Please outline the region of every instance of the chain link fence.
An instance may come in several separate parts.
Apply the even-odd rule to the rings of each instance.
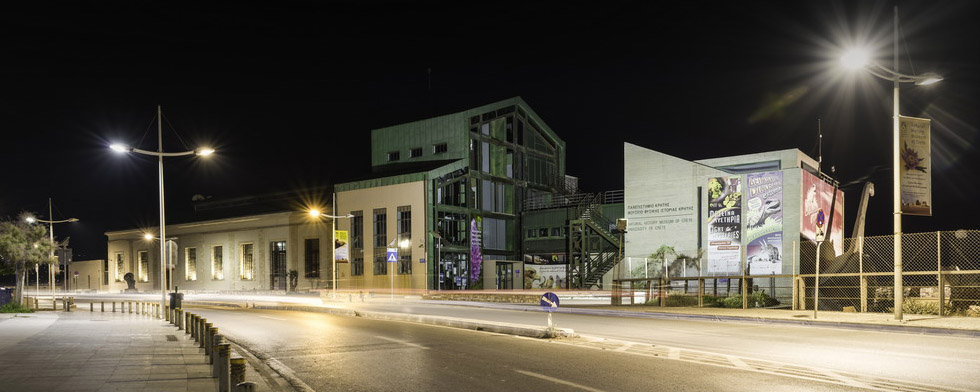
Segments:
[[[750,275],[733,274],[723,275],[705,273],[706,260],[700,252],[663,249],[648,257],[627,257],[614,269],[613,304],[639,304],[659,306],[688,306],[746,308],[757,307],[812,310],[817,303],[818,310],[890,313],[894,311],[895,277],[894,236],[877,236],[845,239],[841,256],[835,254],[832,244],[826,243],[820,246],[810,241],[797,241],[792,244],[793,251],[782,262],[792,265],[792,274]],[[915,233],[901,235],[903,313],[980,317],[980,232],[972,229],[947,232]]]

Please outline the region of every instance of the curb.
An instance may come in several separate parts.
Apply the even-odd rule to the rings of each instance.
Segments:
[[[740,316],[707,315],[683,313],[651,312],[632,312],[613,310],[570,308],[559,308],[554,311],[555,313],[582,314],[598,316],[661,319],[696,320],[727,322],[755,323],[838,328],[855,330],[893,332],[897,333],[968,337],[980,338],[980,330],[949,328],[926,327],[905,325],[892,325],[872,323],[862,323],[842,321],[806,320],[783,319],[764,317]],[[452,302],[453,305],[526,311],[535,312],[545,312],[537,307],[525,306],[512,306],[484,303],[464,303]]]

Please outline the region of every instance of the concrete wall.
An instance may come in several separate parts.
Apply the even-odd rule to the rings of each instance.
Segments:
[[[95,260],[72,261],[69,266],[69,291],[104,291],[108,289],[107,285],[102,284],[102,275],[104,258]]]
[[[362,211],[364,232],[363,245],[364,273],[360,276],[351,276],[351,265],[347,263],[338,264],[338,289],[366,289],[380,291],[390,289],[392,283],[391,268],[396,268],[394,276],[394,288],[400,289],[425,290],[427,280],[427,264],[435,261],[426,255],[425,239],[426,235],[425,222],[429,219],[427,215],[425,195],[425,181],[413,181],[405,183],[339,192],[336,195],[336,206],[338,215],[345,215],[355,211]],[[410,206],[412,211],[411,234],[412,274],[398,274],[397,263],[388,263],[388,274],[378,275],[374,274],[374,254],[373,209],[385,208],[387,212],[387,239],[389,243],[397,237],[397,210],[398,206]],[[338,230],[350,231],[350,219],[339,219],[337,222]],[[420,259],[425,259],[426,263],[421,263]],[[399,256],[404,251],[399,249]]]

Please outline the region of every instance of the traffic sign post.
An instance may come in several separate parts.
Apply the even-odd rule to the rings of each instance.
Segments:
[[[398,259],[398,248],[396,247],[387,248],[386,259],[388,263],[397,263]],[[390,298],[393,299],[394,287],[394,270],[397,264],[389,266],[390,272],[390,283],[391,285]]]
[[[558,297],[555,293],[551,292],[545,292],[540,298],[540,304],[543,309],[548,312],[548,327],[549,329],[553,328],[552,312],[558,308],[560,302]]]

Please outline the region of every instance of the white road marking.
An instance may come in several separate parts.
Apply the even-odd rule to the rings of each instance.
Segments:
[[[532,372],[522,370],[514,369],[517,372],[529,376],[553,382],[558,384],[565,385],[577,388],[588,391],[597,392],[603,392],[602,390],[578,384],[548,376]]]
[[[430,348],[424,346],[409,342],[382,336],[375,336],[376,338],[393,342],[397,343],[411,347],[423,349],[428,349]]]
[[[261,315],[258,317],[264,318],[276,320],[281,321],[287,321],[286,319],[274,317]]]

